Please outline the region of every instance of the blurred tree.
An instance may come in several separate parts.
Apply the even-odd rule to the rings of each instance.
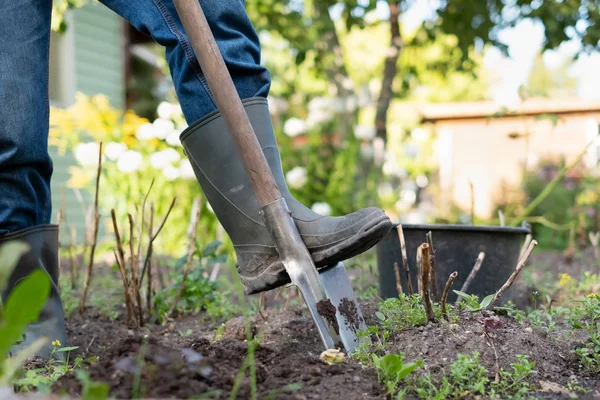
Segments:
[[[387,137],[387,117],[391,98],[395,95],[393,81],[406,75],[402,69],[398,75],[398,62],[401,52],[409,46],[430,42],[444,33],[457,38],[456,46],[460,51],[461,59],[452,66],[456,69],[468,71],[477,66],[471,59],[473,49],[482,50],[485,45],[492,45],[507,53],[507,45],[499,40],[498,34],[502,29],[514,26],[521,20],[530,18],[542,23],[545,29],[544,49],[554,49],[564,42],[573,39],[579,39],[582,44],[581,52],[589,52],[599,48],[600,30],[595,28],[600,22],[600,3],[592,0],[517,0],[510,2],[499,0],[483,1],[461,0],[447,0],[431,4],[433,17],[423,22],[420,33],[415,35],[411,44],[403,37],[399,23],[402,13],[414,4],[414,0],[320,0],[246,0],[250,16],[258,29],[277,33],[287,40],[298,64],[316,59],[315,67],[320,74],[324,74],[335,87],[337,95],[343,98],[354,88],[348,77],[346,56],[341,50],[339,37],[344,28],[347,32],[354,27],[363,28],[382,22],[368,14],[378,5],[387,5],[389,12],[387,50],[385,55],[374,125],[377,130],[377,136],[385,141]],[[338,26],[332,17],[332,13],[340,16]]]
[[[549,68],[544,59],[542,53],[538,53],[535,58],[533,66],[524,88],[529,96],[534,96],[555,97],[575,95],[577,91],[578,79],[569,75],[569,69],[572,65],[572,60],[565,58],[556,68]]]

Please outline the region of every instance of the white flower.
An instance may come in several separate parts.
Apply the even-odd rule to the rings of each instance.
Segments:
[[[285,122],[284,127],[284,132],[287,136],[291,137],[295,137],[307,132],[307,126],[306,122],[298,118],[290,118]]]
[[[181,177],[185,179],[195,179],[195,174],[192,166],[189,160],[187,159],[183,159],[180,164],[179,168]]]
[[[163,169],[167,167],[180,160],[180,154],[175,150],[171,148],[166,149],[155,153],[150,156],[150,162],[151,166],[157,169]]]
[[[355,137],[362,140],[370,140],[374,138],[376,132],[374,127],[362,125],[358,125],[355,129],[354,134]]]
[[[148,140],[153,138],[156,136],[155,131],[153,124],[149,123],[145,123],[139,127],[136,133],[136,135],[137,139],[142,140]]]
[[[153,126],[155,131],[155,137],[159,139],[165,139],[168,135],[170,133],[175,129],[174,123],[171,120],[159,118],[153,122]]]
[[[308,127],[313,127],[324,122],[326,122],[332,119],[333,115],[331,111],[324,109],[316,109],[309,112],[307,119],[307,123]]]
[[[107,142],[105,149],[105,153],[108,159],[112,161],[114,161],[118,159],[120,155],[126,151],[127,150],[127,146],[125,144],[121,143],[113,142],[109,142],[108,144]]]
[[[429,181],[426,175],[418,175],[416,179],[417,186],[420,188],[424,188],[428,185]]]
[[[172,181],[180,177],[181,176],[180,171],[179,169],[169,165],[162,170],[163,174],[168,181]]]
[[[290,187],[297,189],[301,188],[307,181],[307,173],[305,168],[301,167],[296,167],[286,173],[286,179]]]
[[[168,134],[166,138],[166,142],[171,146],[180,146],[181,144],[179,137],[181,133],[181,132],[177,130],[174,130]]]
[[[332,210],[330,205],[328,203],[322,202],[316,202],[311,206],[312,211],[316,213],[324,216],[328,216],[331,215]]]
[[[157,109],[157,113],[159,117],[159,118],[168,120],[169,119],[170,119],[173,114],[174,110],[174,106],[172,104],[162,101],[159,105]]]
[[[82,143],[78,144],[75,150],[75,157],[78,163],[83,166],[89,166],[98,164],[99,144],[92,142],[88,143]]]
[[[133,172],[137,170],[141,167],[143,159],[142,155],[138,152],[129,150],[121,154],[117,162],[117,167],[120,171],[125,173],[129,173]]]
[[[428,135],[427,131],[424,130],[426,129],[420,128],[416,128],[411,131],[411,135],[412,139],[417,140],[415,141],[421,142],[425,141],[427,139]]]

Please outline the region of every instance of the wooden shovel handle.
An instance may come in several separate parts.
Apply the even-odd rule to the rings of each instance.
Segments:
[[[275,181],[260,145],[233,82],[198,0],[174,0],[175,7],[190,41],[193,49],[215,99],[216,104],[224,119],[227,127],[231,135],[254,192],[261,207],[271,203],[281,198],[281,193]]]

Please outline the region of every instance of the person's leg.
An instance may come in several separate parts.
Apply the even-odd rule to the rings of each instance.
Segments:
[[[209,89],[171,0],[141,0],[134,2],[123,0],[100,0],[105,4],[131,22],[137,29],[150,35],[159,43],[166,47],[167,58],[184,115],[190,126],[181,136],[182,143],[200,184],[219,220],[232,240],[237,254],[238,271],[248,293],[255,293],[275,288],[290,281],[259,213],[259,207],[222,117],[216,108]],[[279,187],[292,213],[301,235],[319,268],[341,261],[365,251],[377,243],[392,227],[391,222],[382,210],[370,208],[342,217],[335,218],[318,215],[294,199],[287,188],[267,103],[270,79],[268,70],[260,65],[260,46],[257,35],[246,13],[243,0],[199,0],[238,92],[244,103],[249,117]]]
[[[16,241],[28,243],[29,249],[19,260],[6,285],[6,289],[1,293],[3,302],[7,301],[14,287],[34,270],[39,268],[46,272],[52,282],[51,294],[37,321],[26,329],[24,340],[10,351],[17,351],[43,335],[49,339],[46,346],[37,353],[41,357],[49,357],[52,347],[49,341],[58,340],[64,344],[66,336],[61,303],[57,288],[58,276],[58,231],[56,226],[49,224],[51,213],[50,181],[53,167],[48,151],[49,102],[48,97],[48,74],[50,31],[52,0],[12,0],[0,2],[0,104],[0,246]]]
[[[216,109],[209,87],[197,61],[190,43],[185,33],[172,0],[99,0],[104,4],[131,23],[137,30],[150,36],[158,43],[165,47],[166,57],[175,86],[176,92],[186,120],[190,125]],[[271,84],[269,70],[260,64],[260,47],[257,35],[246,13],[243,0],[201,0],[201,5],[222,53],[239,95],[242,99],[256,96],[267,97]]]
[[[0,96],[0,235],[40,224],[46,224],[50,221],[51,211],[50,182],[53,166],[48,150],[49,103],[48,96],[48,73],[51,0],[13,0],[0,2]]]

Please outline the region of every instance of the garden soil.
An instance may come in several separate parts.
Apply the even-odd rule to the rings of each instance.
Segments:
[[[108,383],[111,395],[119,399],[136,397],[157,398],[229,398],[239,372],[247,357],[246,331],[243,319],[237,318],[227,321],[223,327],[216,323],[200,323],[200,317],[187,317],[167,326],[152,325],[131,331],[120,321],[113,321],[93,310],[87,310],[83,317],[76,316],[67,320],[70,345],[80,346],[76,352],[100,357],[89,366],[90,378]],[[457,324],[441,322],[400,332],[390,339],[390,352],[405,352],[405,360],[423,359],[428,367],[418,373],[429,373],[439,377],[446,372],[459,353],[480,352],[480,361],[488,370],[492,381],[497,368],[510,369],[510,364],[518,354],[524,354],[537,363],[531,383],[537,387],[536,398],[569,398],[565,390],[568,381],[575,379],[591,392],[578,398],[600,398],[600,377],[581,369],[572,351],[582,339],[558,330],[550,334],[523,326],[502,315],[490,325],[490,318],[478,313],[462,316]],[[308,313],[298,310],[265,311],[251,321],[251,332],[260,342],[255,354],[257,398],[296,399],[386,399],[386,394],[374,371],[347,360],[339,364],[329,365],[320,360],[321,343]],[[81,385],[74,375],[66,375],[53,385],[53,392],[77,396],[81,391]],[[251,398],[252,389],[247,373],[237,391],[237,399]],[[373,303],[362,303],[368,325],[378,324]],[[293,384],[301,384],[300,388],[289,387]],[[545,391],[538,390],[543,384]]]

